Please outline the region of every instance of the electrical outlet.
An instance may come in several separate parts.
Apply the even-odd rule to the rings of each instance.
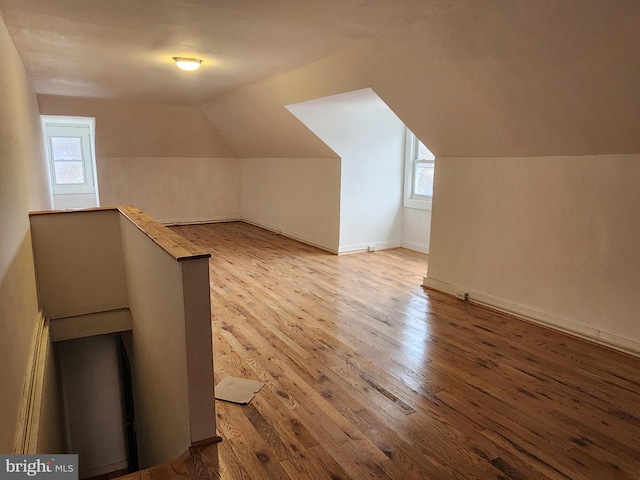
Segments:
[[[469,300],[469,296],[468,292],[462,290],[458,290],[456,293],[457,298],[458,298],[464,301],[468,301]]]

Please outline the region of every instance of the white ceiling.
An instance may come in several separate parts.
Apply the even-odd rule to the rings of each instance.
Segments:
[[[328,154],[325,147],[282,106],[371,87],[408,127],[438,156],[517,156],[634,153],[640,151],[640,0],[0,0],[0,12],[38,94],[117,99],[121,100],[198,105],[227,142],[242,157],[316,157]],[[199,72],[183,73],[174,66],[172,56],[196,56],[205,60]],[[72,115],[68,102],[59,111]]]
[[[188,104],[202,103],[227,90],[300,67],[358,42],[402,30],[403,26],[427,19],[442,9],[451,9],[445,0],[252,0],[0,0],[0,11],[37,93],[86,97],[133,99]],[[202,69],[195,73],[181,73],[172,62],[173,56],[193,56],[203,59]]]

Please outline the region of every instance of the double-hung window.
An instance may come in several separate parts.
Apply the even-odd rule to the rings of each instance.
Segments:
[[[46,149],[49,162],[52,191],[54,195],[83,194],[94,194],[96,190],[96,179],[91,137],[93,124],[93,119],[75,119],[67,117],[60,119],[43,115],[43,123]]]
[[[406,134],[405,161],[405,183],[404,206],[406,207],[430,210],[432,205],[435,157],[428,149],[411,131],[407,129]]]

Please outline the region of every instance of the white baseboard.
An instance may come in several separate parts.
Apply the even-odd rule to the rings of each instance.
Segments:
[[[201,224],[218,223],[238,221],[243,219],[239,216],[216,216],[218,217],[206,218],[195,218],[191,219],[171,220],[158,220],[158,222],[166,226],[196,225]]]
[[[397,241],[390,242],[374,242],[366,244],[353,245],[349,246],[343,246],[339,247],[338,252],[339,254],[348,253],[364,252],[369,251],[372,249],[373,251],[391,249],[401,247],[401,242]]]
[[[412,242],[408,242],[403,240],[401,243],[401,247],[404,248],[421,253],[428,254],[429,254],[429,245],[427,244],[420,244]]]
[[[506,300],[471,291],[462,286],[455,285],[426,276],[423,279],[423,286],[455,296],[461,289],[469,294],[469,302],[485,306],[530,322],[538,324],[584,339],[636,356],[640,356],[640,342],[622,337],[585,325],[555,316],[551,314],[513,303]]]
[[[291,230],[283,229],[279,226],[256,220],[244,217],[240,217],[240,221],[262,228],[287,237],[316,247],[334,254],[338,253],[338,250],[336,246],[330,245],[323,241],[297,233]]]
[[[373,243],[340,247],[328,244],[321,240],[307,236],[291,230],[285,229],[280,226],[266,222],[241,216],[233,216],[231,217],[218,217],[211,219],[200,219],[173,221],[161,220],[160,223],[169,226],[175,226],[240,221],[259,227],[321,249],[336,254],[363,252],[369,251],[372,247],[373,250],[383,250],[401,247],[428,254],[428,247],[422,245],[397,241]]]

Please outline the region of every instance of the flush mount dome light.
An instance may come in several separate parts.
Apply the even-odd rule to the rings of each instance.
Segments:
[[[185,71],[193,71],[199,69],[203,60],[193,58],[177,57],[173,57],[174,61],[175,61],[178,68]]]

